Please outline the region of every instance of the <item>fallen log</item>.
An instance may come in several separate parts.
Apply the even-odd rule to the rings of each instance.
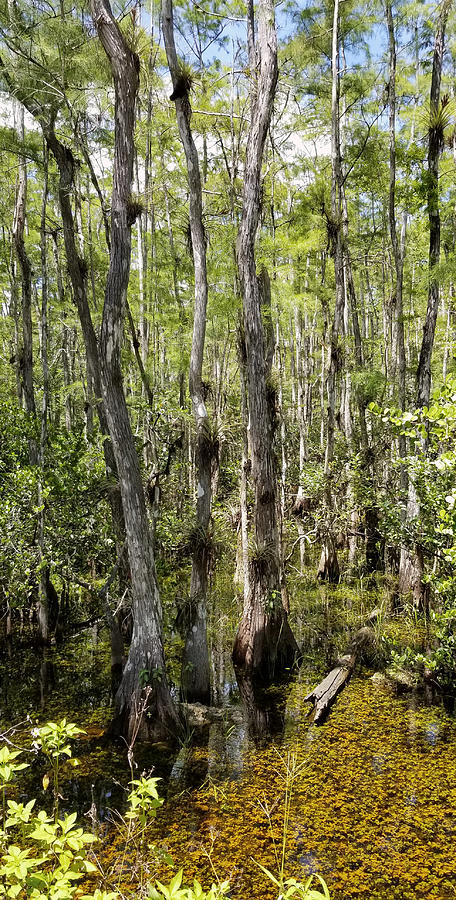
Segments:
[[[346,654],[338,659],[336,665],[331,671],[317,686],[314,690],[305,697],[305,702],[310,702],[314,704],[313,716],[312,720],[314,724],[317,724],[324,718],[333,702],[349,680],[353,671],[356,660],[356,656],[352,654]]]
[[[324,720],[332,704],[348,682],[353,672],[359,654],[373,641],[374,633],[370,625],[365,625],[355,633],[345,653],[337,661],[335,666],[315,688],[303,699],[313,704],[312,719],[313,724],[319,724]],[[368,617],[367,622],[373,625],[380,611],[375,610]]]

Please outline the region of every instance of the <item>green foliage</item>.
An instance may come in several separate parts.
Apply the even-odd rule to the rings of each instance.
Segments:
[[[9,844],[10,832],[17,824],[14,816],[5,822],[5,848],[0,860],[0,873],[3,877],[0,887],[0,893],[10,898],[28,896],[36,900],[47,898],[51,900],[70,900],[74,897],[77,887],[76,883],[85,873],[96,872],[96,867],[87,857],[87,847],[95,841],[95,837],[76,826],[76,812],[56,821],[47,816],[46,811],[40,811],[37,815],[25,822],[22,831],[22,841],[29,845],[24,849],[14,844]]]
[[[281,882],[265,867],[261,866],[259,867],[277,887],[279,889],[278,900],[330,900],[330,895],[325,881],[318,875],[312,875],[304,882],[299,882],[292,878],[288,878]],[[314,881],[317,881],[323,890],[319,890],[313,887]]]
[[[34,813],[36,799],[25,804],[7,800],[7,814],[3,816],[2,851],[0,859],[0,893],[8,898],[27,897],[33,900],[71,900],[79,892],[78,883],[83,876],[100,873],[90,848],[98,839],[78,825],[76,812],[59,817],[56,810],[51,818],[44,809]],[[128,800],[129,806],[126,816],[128,823],[127,839],[135,839],[137,825],[142,836],[146,826],[155,815],[162,802],[158,795],[156,786],[159,779],[142,777],[133,781]],[[71,758],[71,747],[69,741],[83,733],[81,729],[64,719],[58,723],[50,722],[33,732],[33,749],[41,749],[55,768],[55,774],[58,779],[58,764],[62,757]],[[14,774],[27,767],[26,763],[16,762],[22,751],[11,751],[5,744],[0,751],[4,787],[9,784]],[[116,900],[118,892],[106,892],[97,887],[93,894],[84,894],[85,900]]]
[[[96,867],[87,855],[88,847],[94,843],[95,837],[76,824],[77,813],[66,814],[63,818],[58,818],[58,765],[61,755],[71,758],[71,748],[67,741],[83,731],[76,726],[63,720],[59,723],[49,723],[34,733],[34,748],[41,748],[56,768],[55,794],[56,800],[54,817],[49,817],[45,810],[34,813],[36,799],[25,804],[7,800],[7,813],[3,805],[2,853],[0,859],[0,894],[13,900],[18,897],[28,897],[34,900],[72,900],[76,893],[77,883],[84,874],[96,872]],[[22,751],[11,751],[5,744],[0,751],[3,767],[3,790],[13,774],[27,767],[26,763],[14,762]]]
[[[0,601],[8,604],[12,610],[27,610],[37,597],[40,567],[48,565],[53,581],[61,584],[66,569],[86,579],[88,560],[105,567],[111,560],[114,543],[106,511],[108,494],[112,487],[105,475],[96,433],[92,443],[88,443],[81,428],[70,433],[56,425],[50,426],[45,473],[29,464],[26,437],[36,436],[36,427],[21,410],[16,410],[11,403],[0,401],[0,419],[5,440],[0,441],[0,529],[2,536],[0,547]],[[38,523],[43,507],[45,514],[45,560],[40,558],[36,538]],[[41,504],[37,504],[39,479],[41,483]]]
[[[21,751],[15,750],[10,750],[8,746],[4,745],[0,750],[0,786],[2,789],[8,784],[9,784],[17,773],[28,767],[27,763],[14,761],[21,755]]]
[[[70,745],[68,741],[84,733],[82,729],[78,728],[74,723],[69,723],[64,719],[58,723],[50,722],[38,729],[37,730],[36,739],[34,743],[37,748],[42,750],[45,755],[52,761],[58,760],[62,755],[70,757],[72,753]]]
[[[455,688],[456,680],[456,650],[453,631],[456,614],[456,577],[453,572],[456,559],[456,453],[454,449],[456,438],[456,378],[448,378],[444,385],[434,393],[430,407],[403,413],[396,409],[387,408],[382,410],[374,403],[370,410],[398,434],[406,436],[415,452],[410,454],[405,462],[409,476],[415,487],[419,503],[419,517],[403,526],[398,518],[395,526],[401,533],[401,540],[408,545],[418,544],[428,554],[436,559],[436,565],[427,580],[439,604],[438,608],[432,611],[432,622],[439,646],[425,656],[411,652],[407,659],[395,658],[396,665],[406,664],[420,674],[426,670],[432,672],[434,677],[442,686]],[[420,452],[423,442],[428,446],[427,454]]]
[[[128,797],[129,808],[126,814],[125,818],[131,821],[137,820],[143,829],[145,828],[149,820],[155,817],[157,809],[161,807],[163,801],[159,796],[157,790],[157,785],[160,779],[144,776],[140,779],[134,780],[130,783],[132,787]]]
[[[27,824],[30,820],[31,813],[36,801],[33,799],[25,805],[11,800],[7,800],[8,813],[8,817],[5,823],[5,828],[12,825]]]
[[[386,384],[386,380],[382,371],[375,370],[354,371],[352,378],[354,388],[361,402],[365,405],[372,403],[377,399],[381,398],[385,390]]]
[[[207,891],[201,886],[200,882],[195,879],[192,886],[188,886],[182,885],[183,871],[181,868],[166,886],[157,880],[155,886],[150,887],[149,894],[150,900],[218,900],[229,892],[230,888],[229,882],[225,881],[219,884],[213,883]]]
[[[73,723],[68,723],[65,718],[58,723],[50,722],[40,728],[34,729],[33,735],[34,739],[33,748],[42,751],[47,758],[53,773],[54,808],[55,818],[57,820],[59,805],[59,778],[60,766],[62,757],[70,759],[72,755],[72,750],[69,741],[84,732]],[[43,779],[43,786],[46,790],[50,779],[46,774]],[[77,760],[72,760],[73,764],[77,764]]]

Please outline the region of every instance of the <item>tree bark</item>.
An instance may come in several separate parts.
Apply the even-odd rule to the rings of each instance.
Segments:
[[[32,314],[32,272],[30,260],[25,245],[24,237],[26,218],[27,190],[27,169],[25,157],[20,156],[18,163],[18,175],[13,226],[13,241],[21,273],[22,301],[22,348],[20,360],[20,368],[25,409],[31,420],[31,427],[33,427],[36,413],[33,373],[33,337]],[[24,141],[24,110],[20,104],[16,104],[19,120],[17,127],[18,140]],[[31,465],[36,465],[38,458],[37,442],[32,434],[29,439],[29,457]]]
[[[245,343],[242,327],[239,323],[237,343],[240,379],[241,421],[242,437],[242,451],[240,473],[240,524],[239,528],[240,540],[243,597],[244,605],[248,603],[250,588],[249,558],[248,537],[249,518],[248,511],[248,479],[250,470],[249,449],[249,426]]]
[[[327,398],[327,431],[324,470],[326,485],[325,490],[326,522],[321,555],[317,573],[318,578],[332,582],[337,582],[339,578],[339,568],[333,530],[333,506],[331,470],[334,453],[335,439],[335,417],[337,376],[340,365],[339,335],[343,324],[344,300],[344,279],[342,233],[342,208],[340,191],[341,177],[339,96],[340,92],[339,65],[339,0],[335,0],[334,7],[332,41],[332,90],[331,113],[331,211],[328,217],[328,235],[334,263],[335,279],[335,304],[331,335],[329,366],[326,382]]]
[[[107,476],[113,479],[113,484],[109,492],[109,501],[118,554],[125,540],[125,524],[115,456],[109,434],[107,418],[102,391],[98,342],[93,323],[87,294],[87,267],[85,261],[80,255],[76,245],[74,216],[71,205],[71,193],[73,188],[75,162],[72,152],[56,136],[53,122],[47,123],[41,118],[41,125],[47,144],[55,159],[59,173],[58,193],[60,210],[62,219],[65,250],[68,271],[83,336],[86,359],[88,398],[89,403],[95,402],[102,435],[107,438],[102,442]],[[122,569],[121,576],[123,584],[128,583],[128,572]]]
[[[446,102],[440,100],[441,77],[445,42],[445,29],[452,0],[444,0],[440,12],[435,38],[430,96],[430,111],[428,157],[428,176],[427,207],[429,223],[429,274],[428,301],[417,373],[417,407],[421,408],[429,404],[431,385],[431,363],[439,301],[439,278],[437,270],[440,259],[440,232],[439,187],[439,162],[444,143],[444,132],[441,117]]]
[[[208,703],[210,699],[210,672],[207,639],[207,595],[208,569],[210,561],[210,536],[209,531],[212,501],[212,486],[211,471],[215,449],[208,412],[206,407],[202,376],[206,327],[206,313],[208,292],[206,254],[206,239],[203,221],[202,189],[199,160],[190,125],[192,111],[187,90],[179,90],[182,79],[175,47],[172,0],[163,0],[162,10],[163,32],[168,63],[173,83],[173,95],[182,94],[175,99],[176,113],[180,137],[185,153],[189,191],[189,214],[194,273],[194,318],[189,377],[189,391],[192,403],[196,432],[196,455],[197,499],[189,603],[188,626],[182,664],[181,690],[187,700]]]
[[[429,405],[431,389],[431,364],[439,302],[439,282],[438,267],[440,259],[440,235],[441,229],[439,203],[439,164],[444,142],[444,132],[441,118],[444,106],[440,99],[440,93],[446,25],[452,0],[444,0],[441,8],[435,36],[430,96],[430,113],[428,147],[428,156],[427,205],[429,224],[429,261],[428,265],[429,277],[427,308],[416,378],[416,404],[419,409]],[[411,593],[416,605],[426,605],[428,593],[423,583],[424,565],[421,552],[416,548],[404,547],[401,551],[399,578],[399,592],[404,593]],[[409,479],[406,521],[419,518],[419,503],[414,484]]]
[[[374,640],[374,632],[371,626],[378,619],[379,610],[375,608],[369,616],[365,625],[357,631],[351,640],[343,656],[338,659],[334,667],[322,681],[305,697],[303,701],[313,703],[312,720],[313,724],[321,724],[325,719],[332,704],[351,678],[358,657]]]
[[[62,311],[63,322],[61,336],[62,352],[63,379],[65,390],[65,428],[70,432],[73,425],[73,404],[70,390],[71,378],[71,366],[70,362],[71,346],[71,331],[67,324],[67,315],[65,307],[65,296],[57,235],[57,231],[52,231],[52,243],[57,286],[57,293],[60,307]]]
[[[393,297],[395,302],[396,318],[395,356],[397,356],[398,388],[398,398],[401,411],[406,411],[406,385],[405,381],[406,367],[403,315],[403,279],[404,257],[403,247],[398,237],[396,222],[396,138],[395,133],[396,111],[396,46],[394,24],[390,0],[386,0],[386,10],[389,44],[389,81],[388,85],[389,119],[389,227],[395,267],[395,282],[393,286]],[[404,593],[410,592],[419,599],[422,570],[420,560],[410,552],[408,548],[402,547],[401,552],[399,570],[399,592]],[[408,484],[407,471],[405,466],[406,452],[406,440],[404,435],[400,435],[398,443],[400,457],[403,461],[400,476],[401,489],[404,495],[408,495],[408,500],[402,511],[402,521],[414,515],[415,503],[414,491]]]
[[[403,280],[405,245],[405,221],[404,221],[401,239],[399,239],[396,222],[396,44],[394,24],[390,0],[386,0],[386,9],[389,43],[389,76],[388,89],[389,111],[389,197],[388,212],[390,236],[393,253],[395,269],[395,280],[393,288],[393,294],[396,316],[395,339],[395,356],[398,382],[398,395],[399,407],[403,413],[406,408],[406,365],[403,308]],[[406,449],[406,440],[404,435],[399,436],[399,454],[404,463],[401,468],[401,488],[405,493],[407,489],[407,474],[405,466]]]
[[[267,344],[261,311],[262,297],[269,286],[266,272],[260,280],[257,276],[255,258],[255,242],[261,207],[261,170],[265,141],[271,118],[278,74],[274,8],[272,0],[259,0],[258,64],[252,72],[251,119],[246,151],[242,213],[237,244],[237,264],[243,302],[243,323],[245,339],[247,384],[250,419],[251,470],[254,492],[254,544],[250,559],[250,588],[233,649],[233,659],[236,667],[255,678],[270,681],[294,663],[298,649],[281,601],[279,540],[276,513],[276,477],[274,469],[273,441],[272,390],[268,375],[270,363],[267,357]],[[252,61],[257,56],[252,48],[253,34],[253,4],[249,5],[249,56]],[[258,79],[253,79],[258,68]]]
[[[48,595],[49,569],[46,559],[45,538],[45,499],[43,490],[45,477],[48,422],[49,392],[48,335],[48,277],[47,254],[46,219],[48,192],[48,149],[43,140],[44,164],[44,176],[40,234],[41,246],[41,358],[43,386],[39,451],[39,461],[40,471],[38,483],[38,505],[40,512],[38,531],[38,540],[40,567],[39,587],[38,616],[39,639],[44,645],[49,639],[49,616],[51,603]]]
[[[162,637],[161,603],[156,576],[154,555],[139,464],[124,393],[121,366],[121,350],[131,258],[131,229],[135,216],[130,194],[133,173],[135,108],[139,79],[139,60],[129,47],[112,14],[108,0],[91,0],[92,17],[101,43],[110,62],[115,88],[115,124],[110,263],[106,284],[100,342],[100,352],[102,387],[111,439],[119,473],[131,574],[133,609],[133,634],[127,662],[116,697],[116,719],[113,727],[130,740],[139,726],[139,736],[175,737],[177,717],[168,686]],[[146,673],[148,684],[147,716],[143,715],[141,673]]]
[[[107,436],[109,432],[102,400],[101,384],[97,340],[91,317],[87,294],[87,268],[85,262],[79,254],[76,245],[74,218],[70,198],[74,183],[75,162],[71,150],[58,139],[55,130],[56,108],[47,111],[14,80],[0,55],[0,68],[12,95],[18,97],[21,103],[39,123],[48,147],[55,159],[59,173],[58,197],[63,227],[65,251],[68,271],[82,329],[86,355],[86,368],[89,394],[93,393],[97,403],[97,410],[102,434]],[[120,491],[117,485],[117,474],[114,454],[109,440],[103,440],[103,449],[108,477],[111,473],[116,481],[109,495],[113,524],[119,552],[125,538],[125,529]]]

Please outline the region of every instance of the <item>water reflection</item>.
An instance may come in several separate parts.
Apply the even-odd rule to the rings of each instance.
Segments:
[[[313,854],[309,852],[301,854],[298,858],[298,862],[302,867],[304,871],[308,876],[316,874],[321,871],[321,865],[318,861],[317,857]]]
[[[0,644],[0,674],[1,694],[0,727],[6,727],[30,717],[36,718],[41,710],[43,717],[72,717],[81,725],[81,717],[87,718],[91,711],[111,704],[112,696],[110,686],[109,649],[106,640],[100,640],[99,630],[90,629],[67,642],[64,647],[53,647],[40,649],[22,644],[18,635]]]
[[[169,777],[169,788],[172,793],[178,793],[200,787],[208,776],[208,760],[209,726],[206,725],[197,732],[189,736],[189,743],[184,744],[180,750],[173,764]]]
[[[425,730],[425,737],[428,742],[431,746],[435,746],[439,738],[440,731],[440,727],[438,722],[431,722]]]
[[[372,761],[372,767],[376,775],[377,774],[381,774],[385,771],[387,762],[385,756],[379,754],[373,756]]]
[[[238,715],[231,711],[231,715],[225,717],[211,725],[209,733],[208,758],[208,775],[214,780],[237,780],[241,777],[244,767],[244,757],[248,742],[248,735],[243,717]]]
[[[39,669],[39,678],[40,706],[43,711],[46,705],[47,698],[54,688],[56,681],[54,664],[46,648],[43,648],[41,661]]]
[[[284,730],[286,705],[286,691],[285,686],[277,687],[266,690],[262,689],[251,679],[237,675],[239,690],[246,718],[246,722],[249,736],[255,743],[260,744],[282,735]]]

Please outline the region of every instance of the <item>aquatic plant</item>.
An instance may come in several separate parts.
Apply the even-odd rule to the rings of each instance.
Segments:
[[[297,881],[294,877],[285,878],[288,837],[294,785],[299,776],[303,771],[307,763],[306,759],[299,761],[297,753],[288,751],[285,757],[278,750],[274,748],[279,760],[279,767],[273,767],[279,783],[283,789],[283,802],[281,836],[280,847],[277,843],[273,826],[273,813],[277,805],[277,801],[271,806],[265,801],[259,804],[267,819],[272,839],[277,869],[276,875],[269,869],[256,861],[259,868],[278,889],[278,900],[329,900],[330,895],[324,879],[318,874],[312,874],[304,881]],[[315,879],[320,883],[322,891],[315,889],[313,885]]]
[[[160,779],[145,775],[131,780],[127,811],[119,826],[124,846],[120,864],[105,872],[93,846],[101,839],[78,825],[76,811],[58,817],[59,779],[59,763],[62,757],[72,758],[71,739],[85,732],[65,719],[57,723],[51,722],[33,732],[33,750],[42,749],[52,766],[54,775],[54,796],[53,815],[49,816],[45,810],[35,811],[36,799],[32,798],[25,804],[8,799],[4,805],[3,827],[0,833],[0,895],[11,900],[77,900],[115,900],[124,893],[122,881],[127,854],[131,848],[136,852],[136,869],[141,875],[132,894],[152,900],[221,900],[230,890],[230,880],[220,880],[212,860],[211,852],[207,853],[215,879],[207,890],[196,877],[189,886],[184,884],[182,867],[167,884],[152,877],[149,881],[142,876],[149,871],[149,858],[160,854],[155,845],[147,842],[147,830],[163,802],[158,793],[157,786]],[[302,882],[284,877],[286,839],[293,783],[301,768],[294,757],[287,758],[283,837],[278,879],[263,865],[258,866],[278,888],[278,900],[329,900],[329,893],[323,880],[319,877],[323,893],[312,888],[313,876]],[[0,783],[4,791],[16,773],[28,767],[27,763],[16,761],[23,751],[10,749],[5,745],[0,750]],[[91,893],[82,893],[78,883],[84,877],[95,878],[98,882]],[[171,867],[174,863],[168,853],[162,853],[160,861]]]

